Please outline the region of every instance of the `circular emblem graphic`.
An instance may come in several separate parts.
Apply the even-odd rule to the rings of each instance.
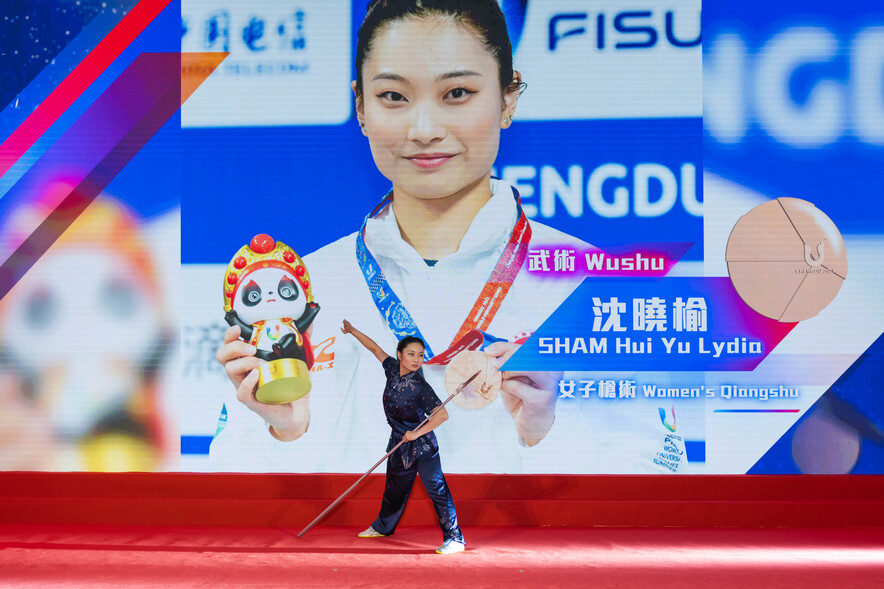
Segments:
[[[847,274],[848,266],[844,242],[835,224],[810,202],[795,198],[779,198],[757,206],[739,220],[732,231],[728,241],[726,255],[729,275],[736,290],[745,303],[760,314],[784,322],[795,322],[814,317],[831,302],[839,291]]]

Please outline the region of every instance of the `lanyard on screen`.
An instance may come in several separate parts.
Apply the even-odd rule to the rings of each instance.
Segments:
[[[456,353],[464,349],[482,348],[501,339],[492,337],[483,331],[489,326],[515,279],[526,257],[532,230],[521,206],[518,192],[513,188],[514,197],[518,212],[518,217],[508,242],[475,303],[446,351],[437,356],[433,353],[407,309],[390,286],[379,265],[365,244],[364,235],[368,220],[374,218],[393,201],[392,191],[383,199],[365,219],[356,239],[356,252],[357,260],[375,305],[390,329],[398,339],[408,336],[420,337],[425,343],[425,358],[427,364],[447,364]]]

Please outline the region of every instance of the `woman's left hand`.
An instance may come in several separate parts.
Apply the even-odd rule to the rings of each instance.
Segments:
[[[407,442],[410,442],[415,440],[419,437],[421,437],[415,432],[417,431],[407,431],[405,434],[403,439]]]
[[[546,436],[554,422],[557,393],[557,385],[563,376],[563,372],[544,372],[502,371],[501,399],[514,420],[517,432],[528,446],[534,446]],[[506,342],[496,342],[483,350],[496,357],[496,367],[500,367],[518,350],[519,345]]]

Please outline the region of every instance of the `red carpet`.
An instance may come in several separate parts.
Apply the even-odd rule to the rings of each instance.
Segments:
[[[4,587],[257,587],[304,586],[379,587],[387,586],[448,587],[652,587],[656,588],[711,587],[715,589],[750,587],[759,589],[817,587],[855,589],[884,587],[884,529],[762,529],[487,528],[467,528],[468,552],[443,556],[432,553],[441,536],[437,527],[402,527],[393,538],[356,539],[357,528],[319,527],[297,540],[297,529],[275,528],[0,525],[0,530],[0,584]]]
[[[468,542],[467,553],[443,556],[432,553],[442,540],[429,502],[418,485],[397,534],[392,538],[358,539],[354,536],[376,516],[384,479],[374,476],[324,522],[299,540],[295,535],[355,479],[355,475],[285,475],[33,473],[2,473],[0,480],[0,587],[271,587],[290,586],[379,587],[616,587],[750,589],[824,587],[828,589],[884,588],[884,476],[708,476],[662,477],[658,476],[452,475],[449,480]]]

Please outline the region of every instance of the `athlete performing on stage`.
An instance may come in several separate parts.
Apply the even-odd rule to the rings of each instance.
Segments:
[[[341,332],[352,335],[382,363],[387,380],[383,395],[383,407],[388,422],[392,429],[386,451],[392,450],[403,438],[406,442],[387,458],[385,491],[378,518],[358,537],[378,537],[392,535],[402,515],[413,486],[416,474],[420,474],[421,480],[434,505],[443,535],[443,543],[435,552],[445,554],[463,551],[465,546],[463,535],[458,524],[453,499],[442,472],[438,443],[432,431],[448,419],[448,413],[435,393],[419,371],[424,357],[425,346],[421,339],[414,337],[403,338],[397,345],[397,358],[390,357],[373,340],[344,320]]]

